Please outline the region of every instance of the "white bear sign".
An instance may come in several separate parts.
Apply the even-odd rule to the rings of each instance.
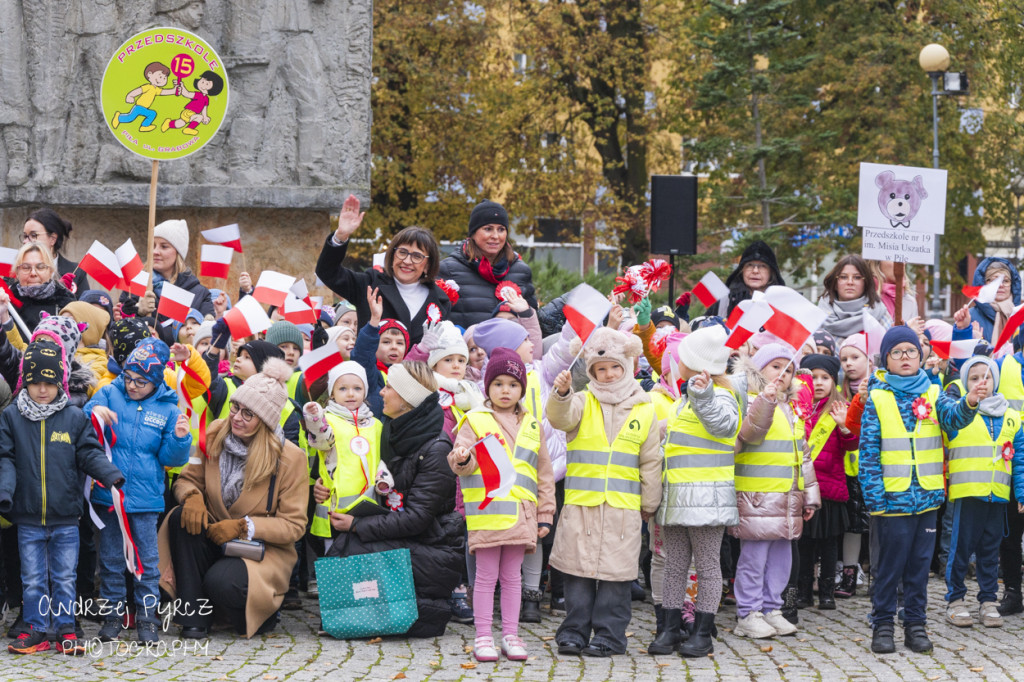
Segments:
[[[943,170],[883,164],[861,163],[859,177],[858,225],[862,227],[890,230],[897,230],[938,234],[944,233],[947,173]]]

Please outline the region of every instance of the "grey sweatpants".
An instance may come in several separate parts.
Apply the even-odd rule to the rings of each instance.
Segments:
[[[725,526],[700,527],[662,526],[662,531],[665,556],[665,571],[662,603],[665,608],[680,610],[683,606],[691,558],[695,564],[698,586],[695,607],[697,611],[713,614],[717,612],[722,592],[722,576],[720,556],[721,544]]]

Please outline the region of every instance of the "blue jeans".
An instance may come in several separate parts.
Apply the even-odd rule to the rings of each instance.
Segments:
[[[128,513],[129,528],[138,551],[143,571],[142,576],[133,581],[137,621],[159,623],[158,611],[159,603],[159,573],[157,569],[159,559],[157,535],[159,514],[155,512]],[[117,604],[117,613],[123,613],[125,608],[126,590],[125,572],[126,564],[122,547],[121,531],[115,514],[107,508],[93,505],[106,527],[99,531],[100,585],[100,596],[111,604]]]
[[[158,113],[151,109],[137,105],[133,105],[132,109],[126,114],[119,114],[118,119],[120,123],[129,123],[141,116],[143,120],[141,127],[152,125]]]
[[[77,525],[37,526],[19,524],[17,528],[21,555],[21,572],[23,587],[23,618],[34,630],[59,634],[74,632],[74,613],[76,571],[78,558],[79,538]]]
[[[983,499],[969,497],[956,500],[947,504],[947,515],[953,518],[950,550],[945,575],[947,587],[946,600],[950,602],[963,599],[968,591],[964,581],[971,555],[976,555],[976,571],[978,587],[978,602],[996,602],[998,586],[999,549],[1006,525],[1007,504],[1002,502],[990,502]]]

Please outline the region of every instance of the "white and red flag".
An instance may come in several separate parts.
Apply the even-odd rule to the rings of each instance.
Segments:
[[[770,305],[762,301],[744,300],[735,308],[729,319],[734,324],[727,324],[732,331],[724,344],[731,349],[737,349],[745,343],[763,327],[772,316],[774,312]]]
[[[770,305],[774,312],[772,316],[764,325],[765,329],[790,345],[798,351],[827,318],[828,313],[812,303],[792,288],[781,286],[770,286],[765,293],[764,301]]]
[[[317,320],[317,314],[312,307],[302,300],[293,295],[289,294],[282,307],[282,313],[285,319],[290,322],[297,325],[308,324],[316,324]]]
[[[116,255],[105,246],[98,241],[94,241],[78,266],[89,275],[105,289],[110,290],[120,287],[123,281],[121,268]]]
[[[991,303],[995,301],[996,295],[1005,277],[1005,273],[1000,272],[992,281],[984,285],[976,286],[963,286],[962,293],[967,297],[975,300],[979,303]]]
[[[594,330],[602,325],[611,308],[611,302],[590,285],[584,283],[577,286],[568,293],[563,309],[566,320],[584,344]]]
[[[229,274],[232,258],[235,251],[231,247],[217,244],[204,244],[201,248],[201,254],[200,275],[222,279],[227,279]]]
[[[509,452],[495,434],[491,433],[480,440],[473,446],[475,457],[482,476],[485,492],[484,500],[479,504],[479,510],[484,510],[493,499],[507,496],[511,493],[515,485],[517,476]]]
[[[728,296],[729,292],[728,288],[713,271],[708,271],[691,291],[706,308],[710,308],[714,303]]]
[[[144,271],[144,266],[140,256],[134,246],[130,237],[126,242],[119,247],[114,253],[120,269],[121,281],[118,287],[124,291],[135,292],[131,291],[130,284],[140,273]],[[145,286],[143,284],[143,294]]]
[[[173,320],[184,323],[194,302],[196,295],[188,290],[178,287],[168,282],[164,282],[162,289],[157,311],[157,315]]]
[[[297,278],[270,270],[264,270],[260,275],[252,295],[259,302],[277,307],[281,307]]]
[[[238,303],[225,313],[224,317],[233,338],[240,339],[263,332],[271,326],[271,321],[262,307],[253,297],[247,295],[238,301]]]
[[[131,294],[137,296],[143,296],[146,292],[150,277],[150,273],[146,270],[142,270],[133,278],[125,283],[127,287],[125,290]]]
[[[240,239],[240,230],[238,224],[230,224],[224,226],[202,231],[202,235],[207,241],[228,247],[240,253],[242,252],[242,247]]]
[[[300,357],[299,362],[307,387],[311,387],[316,380],[328,374],[330,370],[344,361],[337,344],[333,343],[328,343],[319,348],[305,353]]]
[[[1016,308],[1007,320],[993,348],[993,355],[999,357],[999,352],[1002,348],[1004,344],[1011,340],[1013,336],[1024,322],[1024,303]]]
[[[978,341],[974,339],[965,339],[967,340],[947,341],[943,341],[935,340],[931,342],[932,349],[940,358],[947,359],[966,359],[972,357]]]
[[[879,355],[881,347],[882,340],[886,332],[885,327],[872,316],[866,308],[862,311],[862,326],[865,337],[865,342],[869,357]],[[881,361],[881,366],[886,366],[884,357]]]
[[[0,276],[5,277],[11,277],[14,275],[13,270],[13,265],[17,256],[18,250],[16,249],[4,247],[0,247]]]

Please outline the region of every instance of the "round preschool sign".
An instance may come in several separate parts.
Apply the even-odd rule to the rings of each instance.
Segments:
[[[205,39],[184,30],[164,27],[152,29],[136,34],[119,47],[106,68],[102,84],[102,107],[107,126],[118,141],[131,151],[146,158],[158,160],[182,158],[199,150],[216,134],[224,120],[228,107],[228,78],[223,62],[215,50]]]

